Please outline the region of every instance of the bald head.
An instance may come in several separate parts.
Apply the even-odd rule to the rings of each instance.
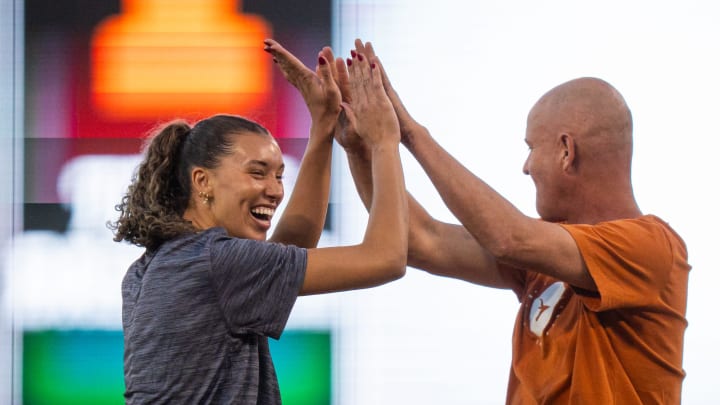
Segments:
[[[632,119],[630,111],[625,101],[618,91],[608,83],[596,78],[579,78],[562,84],[552,89],[540,98],[529,115],[529,119],[535,119],[552,132],[557,133],[563,132],[572,135],[578,147],[579,158],[605,160],[611,158],[620,158],[629,162],[632,152]]]
[[[631,182],[632,138],[632,119],[629,109],[620,93],[606,82],[596,78],[580,78],[562,84],[552,89],[540,98],[528,115],[526,138],[530,152],[523,168],[524,172],[531,176],[536,186],[538,213],[546,220],[576,223],[594,223],[601,220],[635,216],[640,212],[634,199]]]

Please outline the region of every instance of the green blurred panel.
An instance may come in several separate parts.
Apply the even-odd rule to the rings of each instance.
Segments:
[[[331,336],[329,331],[290,330],[283,333],[279,341],[270,339],[270,348],[274,361],[282,398],[284,405],[331,405],[331,387],[332,383],[331,374]]]
[[[25,331],[23,335],[23,365],[22,382],[23,404],[28,405],[100,405],[123,404],[124,383],[123,378],[123,331],[89,330],[44,330],[40,331]],[[331,401],[331,337],[329,331],[286,330],[280,341],[271,340],[270,345],[285,405],[329,405]]]
[[[123,337],[121,331],[79,330],[48,330],[46,331],[26,331],[23,336],[23,403],[27,405],[75,405],[124,404],[123,355]]]

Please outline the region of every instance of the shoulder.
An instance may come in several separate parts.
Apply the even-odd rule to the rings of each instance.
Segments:
[[[183,235],[166,242],[157,249],[157,254],[159,255],[171,252],[176,253],[180,251],[184,251],[192,253],[198,250],[203,250],[220,246],[226,248],[232,245],[241,246],[249,245],[260,246],[268,242],[245,239],[230,236],[224,228],[218,227],[214,227],[199,232]]]
[[[665,265],[673,262],[675,255],[686,256],[685,244],[678,234],[665,222],[655,215],[645,215],[637,218],[621,219],[593,224],[561,224],[575,240],[582,254],[587,259],[589,254],[605,256],[611,256],[615,259],[623,258],[634,262],[656,267]]]
[[[651,215],[647,215],[642,218],[647,222],[649,227],[653,227],[658,234],[658,236],[662,235],[667,243],[670,245],[673,250],[678,250],[687,257],[687,250],[685,242],[679,234],[666,222],[657,216]]]
[[[152,256],[154,261],[161,260],[165,260],[169,258],[192,257],[197,257],[206,254],[208,246],[224,238],[229,238],[223,228],[212,228],[199,232],[181,235],[165,242],[154,251],[147,253]]]
[[[306,255],[306,249],[295,246],[262,240],[245,239],[231,236],[221,227],[209,229],[199,233],[185,242],[192,245],[196,245],[209,255],[213,263],[232,262],[251,262],[255,264],[265,262],[269,264],[272,262],[281,261],[285,258],[289,260],[298,259],[304,262]]]
[[[619,243],[626,242],[635,244],[642,242],[653,244],[664,244],[669,243],[682,245],[684,248],[684,243],[682,239],[667,223],[658,217],[653,215],[644,215],[637,218],[621,219],[603,222],[596,224],[560,224],[575,238],[593,238],[605,240],[613,240]]]

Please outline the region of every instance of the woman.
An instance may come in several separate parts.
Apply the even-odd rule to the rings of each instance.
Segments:
[[[335,60],[329,47],[320,52],[316,72],[312,72],[277,43],[267,39],[265,48],[279,65],[287,79],[301,91],[312,118],[310,137],[293,193],[271,239],[265,239],[276,209],[283,198],[282,178],[283,166],[281,151],[271,135],[258,124],[237,116],[219,115],[201,121],[192,126],[182,122],[168,124],[151,139],[138,172],[118,208],[121,218],[114,224],[115,238],[146,247],[144,255],[131,265],[122,283],[125,350],[124,362],[127,403],[201,403],[280,404],[280,394],[268,346],[268,337],[279,338],[297,296],[375,286],[401,277],[405,272],[407,244],[407,205],[399,152],[400,130],[391,104],[383,90],[379,70],[367,59],[348,66],[352,104],[341,104],[340,92],[333,79],[333,70],[347,69],[341,59]],[[326,214],[333,133],[341,108],[372,151],[373,199],[364,239],[360,245],[316,249]]]

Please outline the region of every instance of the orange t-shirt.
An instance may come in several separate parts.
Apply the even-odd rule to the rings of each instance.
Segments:
[[[654,216],[647,215],[636,219],[611,221],[594,225],[562,225],[573,237],[598,288],[598,294],[571,287],[551,277],[533,272],[517,273],[521,286],[515,290],[521,302],[513,336],[513,357],[507,396],[507,404],[679,404],[684,373],[682,366],[683,335],[687,325],[685,317],[689,266],[684,242],[665,222]]]

